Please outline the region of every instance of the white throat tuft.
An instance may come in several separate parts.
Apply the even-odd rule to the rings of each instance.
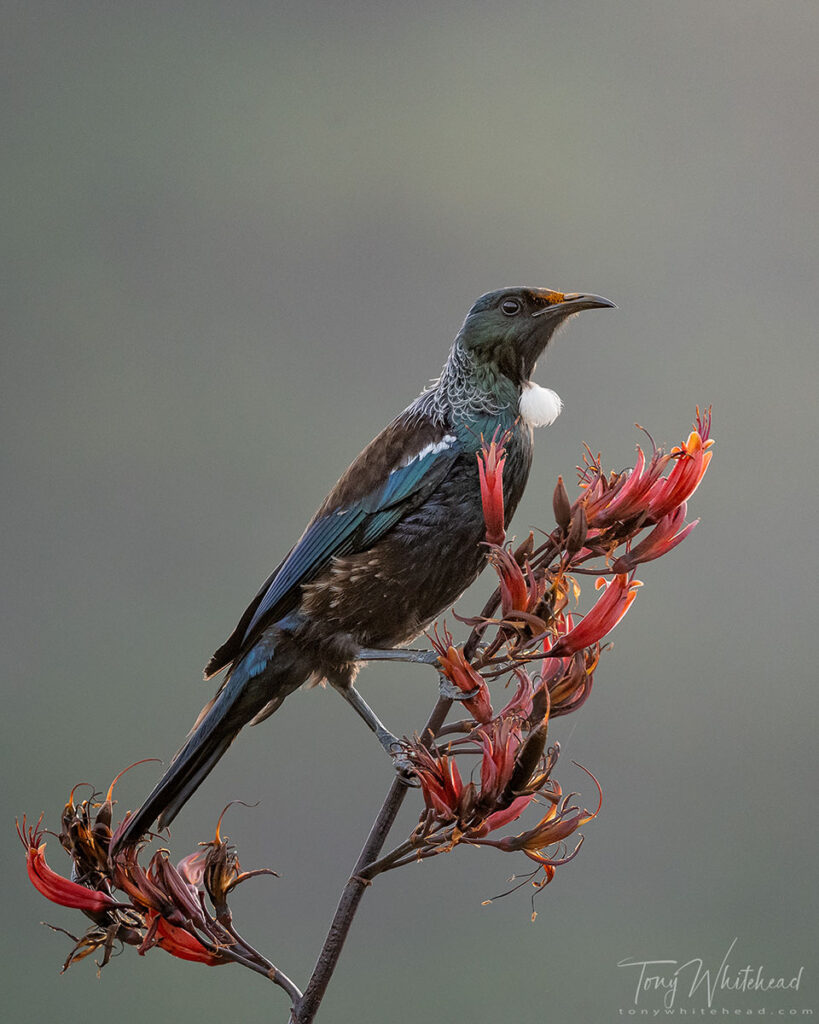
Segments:
[[[563,405],[561,398],[553,390],[542,387],[531,381],[525,381],[522,386],[521,396],[519,402],[519,412],[524,421],[533,428],[547,426],[554,422],[561,412]]]

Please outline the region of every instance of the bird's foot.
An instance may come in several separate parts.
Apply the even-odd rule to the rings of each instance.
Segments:
[[[435,664],[438,660],[438,653],[433,650],[391,649],[363,648],[358,651],[356,660],[365,661],[397,661],[420,664]]]
[[[383,748],[390,757],[398,779],[407,786],[414,788],[419,786],[414,766],[407,754],[405,743],[385,729],[377,732],[377,736]]]
[[[439,682],[439,691],[441,698],[456,701],[468,701],[476,697],[480,692],[480,687],[476,687],[469,691],[463,691],[443,675],[440,675]]]
[[[401,751],[392,754],[393,766],[398,780],[404,785],[409,788],[419,788],[420,784],[413,763],[407,756],[402,747]]]

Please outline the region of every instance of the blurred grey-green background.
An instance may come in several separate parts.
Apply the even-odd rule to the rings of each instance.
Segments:
[[[534,925],[525,891],[483,907],[527,861],[468,849],[382,878],[366,896],[320,1020],[614,1021],[634,1006],[635,972],[616,967],[623,958],[719,961],[736,937],[731,963],[789,977],[807,965],[798,992],[717,996],[719,1008],[817,1009],[816,676],[817,279],[819,224],[819,6],[812,0],[441,3],[31,3],[2,5],[3,343],[3,726],[4,1016],[10,1021],[286,1020],[283,994],[236,967],[212,970],[130,950],[97,980],[90,960],[58,977],[68,941],[40,927],[40,919],[81,930],[77,915],[51,907],[28,885],[12,819],[24,811],[54,823],[74,781],[103,785],[134,759],[172,754],[211,690],[200,669],[350,458],[437,372],[466,309],[483,290],[521,283],[608,294],[620,310],[583,313],[559,339],[536,377],[563,395],[565,412],[539,439],[535,470],[515,531],[550,523],[550,495],[558,471],[569,479],[586,440],[615,468],[632,461],[638,421],[667,443],[686,434],[696,403],[714,403],[716,460],[691,509],[703,522],[679,550],[640,572],[646,584],[603,663],[589,704],[553,729],[564,748],[558,779],[595,800],[575,758],[601,778],[606,800],[580,855],[540,898]],[[246,867],[272,864],[283,877],[249,883],[234,898],[240,929],[302,983],[390,775],[383,754],[333,693],[298,692],[272,721],[244,734],[174,827],[173,852],[188,853],[230,798],[261,801],[257,810],[233,809],[227,823]],[[434,699],[435,678],[423,669],[370,667],[360,686],[396,730],[419,728]],[[135,806],[159,772],[147,764],[119,784],[120,806]],[[61,871],[67,864],[52,837],[48,858]],[[475,612],[489,579],[459,609]]]

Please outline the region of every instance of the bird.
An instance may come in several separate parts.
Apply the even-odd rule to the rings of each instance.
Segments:
[[[560,397],[530,380],[537,361],[558,328],[581,310],[616,306],[609,299],[589,293],[563,293],[544,288],[508,287],[486,293],[473,304],[455,338],[440,375],[365,447],[331,490],[292,549],[265,580],[226,641],[215,652],[205,668],[205,679],[226,672],[221,686],[201,712],[185,742],[140,808],[126,820],[116,847],[137,843],[158,818],[158,828],[168,826],[247,724],[257,724],[277,711],[287,696],[302,685],[326,681],[352,705],[400,767],[400,743],[371,710],[353,684],[361,663],[376,660],[436,661],[435,653],[405,649],[475,580],[488,560],[477,457],[484,440],[505,434],[504,503],[508,522],[522,497],[532,465],[533,428],[551,423],[562,409]]]

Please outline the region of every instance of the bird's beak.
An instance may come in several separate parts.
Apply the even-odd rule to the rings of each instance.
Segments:
[[[545,307],[532,314],[532,318],[548,314],[555,314],[560,317],[566,316],[582,310],[594,308],[617,308],[614,302],[604,297],[588,293],[566,293],[557,298],[560,293],[553,293],[558,301],[553,301]]]
[[[522,376],[524,380],[529,378],[534,370],[536,361],[547,345],[556,330],[578,312],[592,308],[616,308],[612,301],[599,295],[584,293],[562,293],[544,289],[535,293],[540,300],[546,304],[532,314],[530,318],[543,317],[531,331],[528,338],[522,340],[518,345]]]

